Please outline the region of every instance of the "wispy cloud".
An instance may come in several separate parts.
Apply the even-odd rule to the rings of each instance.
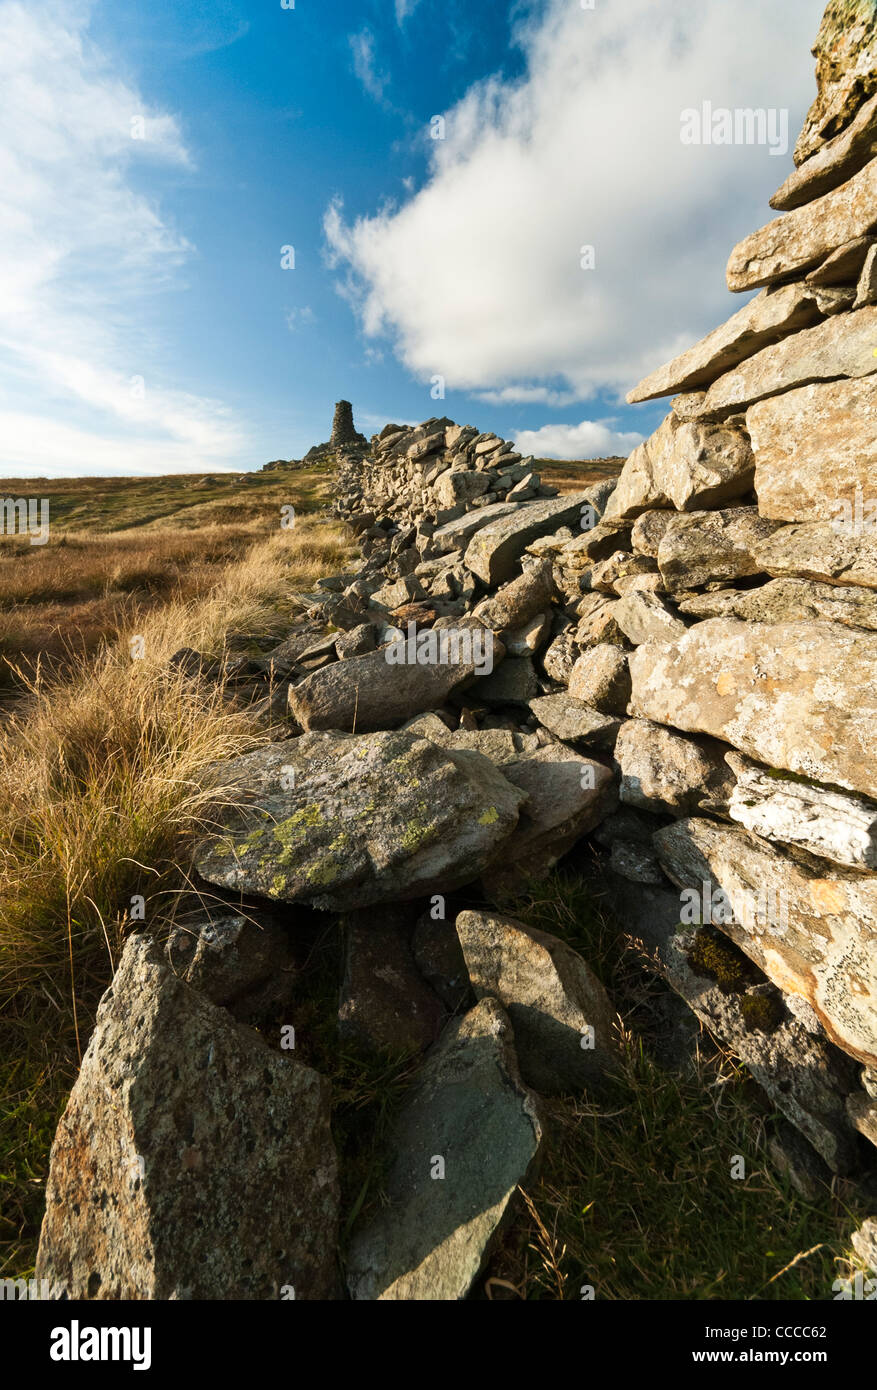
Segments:
[[[380,103],[385,101],[385,93],[390,81],[389,74],[379,66],[377,56],[377,41],[374,33],[370,28],[366,27],[348,38],[353,58],[354,72],[367,93]]]
[[[132,186],[133,169],[192,166],[176,118],[153,108],[143,94],[115,75],[109,62],[88,40],[89,3],[0,0],[0,339],[0,472],[66,471],[74,473],[143,471],[225,466],[245,445],[241,428],[220,403],[202,399],[169,382],[151,320],[155,293],[170,287],[193,248],[151,200]]]
[[[420,0],[395,0],[395,10],[397,23],[401,26],[416,9]]]

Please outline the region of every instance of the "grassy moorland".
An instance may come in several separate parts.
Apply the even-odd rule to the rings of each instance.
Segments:
[[[192,900],[186,876],[187,850],[209,810],[198,777],[205,766],[257,746],[272,736],[218,687],[205,689],[168,670],[167,658],[184,645],[218,656],[236,633],[283,634],[299,608],[297,595],[344,566],[353,549],[347,530],[320,514],[331,489],[327,474],[290,472],[246,477],[0,482],[0,495],[50,496],[52,532],[48,545],[34,548],[20,538],[0,539],[0,768],[0,1233],[0,1277],[26,1276],[33,1267],[51,1140],[127,930],[126,902],[141,893],[158,930]],[[848,1235],[862,1215],[843,1184],[808,1202],[774,1171],[766,1156],[771,1117],[756,1085],[703,1034],[687,1063],[667,1059],[667,988],[643,970],[639,952],[577,865],[535,886],[518,915],[569,940],[600,973],[620,1012],[621,1062],[614,1092],[597,1103],[571,1097],[551,1102],[547,1155],[492,1259],[476,1298],[578,1300],[585,1285],[607,1299],[830,1299],[832,1280],[849,1271]],[[333,1077],[335,1139],[344,1158],[344,1232],[363,1205],[379,1199],[382,1144],[392,1112],[416,1069],[410,1055],[370,1058],[340,1044],[334,1024],[341,942],[330,921],[315,942],[302,978],[302,1037],[314,1039],[307,1060]],[[613,460],[588,465],[547,462],[543,477],[572,491],[615,471]],[[144,637],[144,660],[131,662],[127,643],[133,631]],[[280,527],[280,507],[292,503],[300,519],[291,532]],[[746,1156],[746,1180],[731,1180],[730,1159]]]

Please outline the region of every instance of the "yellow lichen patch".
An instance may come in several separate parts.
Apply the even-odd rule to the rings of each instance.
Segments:
[[[716,690],[718,695],[722,696],[733,693],[735,687],[735,683],[733,675],[727,672],[721,672],[716,679]]]
[[[841,884],[827,880],[817,880],[812,881],[809,886],[809,895],[814,906],[820,913],[843,913],[847,908],[847,896],[845,887]]]
[[[484,811],[478,819],[478,825],[490,825],[496,822],[499,818],[499,813],[495,807],[491,806]]]

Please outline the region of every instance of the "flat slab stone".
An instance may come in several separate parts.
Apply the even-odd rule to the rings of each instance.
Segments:
[[[843,528],[835,529],[837,523],[817,522],[782,526],[757,544],[755,554],[759,569],[777,578],[800,578],[831,585],[848,585],[877,590],[877,534],[872,528],[855,535],[855,517],[852,535]]]
[[[512,578],[522,555],[528,546],[539,537],[550,534],[565,526],[578,526],[582,516],[582,508],[590,504],[587,492],[579,492],[559,498],[525,503],[519,513],[501,518],[480,529],[473,537],[466,550],[465,561],[467,567],[485,583],[492,588]]]
[[[679,603],[679,611],[694,618],[735,617],[745,621],[764,623],[777,623],[813,620],[831,621],[846,626],[877,630],[877,593],[867,588],[850,585],[831,585],[803,579],[774,579],[756,589],[742,590],[724,590],[692,597]]]
[[[739,946],[784,993],[800,996],[809,1003],[831,1040],[846,1053],[871,1067],[877,1059],[877,878],[816,861],[793,850],[782,850],[739,829],[692,817],[658,831],[653,840],[663,869],[677,885],[702,895],[706,883],[708,900],[720,888],[732,907],[734,920],[713,923]]]
[[[877,635],[824,622],[761,624],[718,618],[696,624],[685,637],[671,644],[642,646],[631,656],[632,709],[641,716],[684,731],[709,733],[771,767],[781,768],[870,796],[877,792],[877,746],[873,737],[877,721]]]
[[[743,411],[758,401],[811,383],[844,377],[861,378],[877,372],[877,358],[874,354],[874,345],[877,340],[877,306],[867,306],[853,313],[840,314],[763,350],[732,371],[719,378],[707,392],[699,409],[700,416],[712,416]]]
[[[727,269],[727,282],[729,290],[740,291],[765,285],[786,276],[798,275],[811,267],[838,247],[870,232],[877,222],[877,160],[873,160],[845,184],[820,198],[780,217],[742,241],[731,254]]]
[[[877,154],[877,96],[873,96],[861,107],[851,123],[832,139],[823,145],[791,174],[770,200],[770,206],[779,211],[792,210],[816,199],[833,190],[853,176]]]
[[[756,462],[755,484],[762,516],[793,522],[803,522],[825,513],[854,521],[857,494],[862,501],[871,493],[877,468],[877,377],[868,376],[861,379],[812,384],[752,405],[746,415]],[[848,502],[848,512],[837,506],[838,502]]]
[[[219,832],[199,845],[195,861],[199,874],[221,886],[287,902],[301,901],[325,910],[339,911],[448,891],[478,877],[516,827],[524,795],[478,753],[444,749],[412,733],[400,731],[358,736],[311,734],[260,750],[219,766],[214,775],[225,791]]]
[[[667,591],[687,590],[711,583],[724,583],[763,572],[757,546],[777,529],[778,523],[761,517],[756,507],[742,507],[712,512],[700,512],[677,516],[669,524],[659,545],[657,561]],[[620,603],[630,603],[635,597],[642,605],[645,595],[627,595]]]
[[[783,777],[735,753],[728,753],[727,762],[737,778],[728,808],[731,819],[762,838],[797,846],[814,855],[845,866],[866,870],[877,870],[877,803],[862,797]]]
[[[100,1004],[95,1029],[53,1144],[36,1275],[61,1287],[69,1299],[203,1300],[278,1299],[284,1286],[295,1288],[295,1300],[321,1300],[335,1295],[339,1195],[336,1157],[330,1129],[330,1085],[289,1053],[271,1050],[260,1037],[176,976],[144,937],[130,937],[113,981]]]
[[[475,1283],[519,1185],[524,1185],[541,1147],[543,1131],[536,1098],[521,1082],[508,1015],[495,999],[484,999],[466,1016],[449,1025],[442,1038],[428,1056],[394,1126],[389,1150],[394,1156],[386,1184],[387,1203],[360,1222],[353,1235],[348,1256],[348,1286],[354,1300],[464,1300]]]
[[[531,700],[529,708],[541,725],[564,742],[578,743],[596,749],[606,750],[613,746],[622,722],[621,718],[603,712],[574,696],[562,692]]]
[[[813,291],[806,283],[799,283],[765,289],[727,321],[681,355],[640,382],[626,397],[631,404],[683,391],[701,390],[708,387],[720,376],[763,348],[816,322],[820,315]]]
[[[431,548],[440,555],[465,550],[471,538],[479,529],[520,509],[525,504],[498,502],[468,512],[464,516],[437,529],[431,538]]]

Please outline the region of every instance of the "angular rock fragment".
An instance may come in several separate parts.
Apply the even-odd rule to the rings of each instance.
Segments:
[[[741,507],[724,511],[692,513],[674,518],[666,530],[658,551],[658,564],[666,589],[671,592],[700,587],[710,583],[724,583],[763,572],[757,556],[757,546],[777,529],[778,523],[760,516],[756,507]],[[620,602],[628,604],[634,596],[629,595]],[[637,594],[636,599],[642,601],[646,596]]]
[[[602,985],[582,957],[559,939],[529,927],[513,918],[486,912],[467,911],[457,915],[456,928],[476,996],[497,998],[507,1011],[513,1027],[519,1064],[524,1081],[543,1094],[602,1087],[617,1058],[613,1027],[615,1014]]]
[[[686,624],[673,613],[668,606],[658,595],[639,592],[624,595],[613,610],[613,617],[616,624],[634,646],[647,642],[665,642],[684,635],[687,630]]]
[[[877,870],[877,803],[867,799],[798,780],[792,780],[765,768],[736,753],[728,753],[725,759],[737,778],[729,806],[730,818],[762,838],[797,846],[812,854],[839,864],[864,870]]]
[[[559,693],[541,697],[530,702],[530,710],[542,726],[563,742],[576,743],[599,750],[609,749],[613,746],[622,721],[619,717],[608,715],[570,694]]]
[[[386,1183],[387,1204],[361,1220],[354,1231],[348,1258],[348,1284],[353,1300],[459,1300],[465,1298],[475,1283],[519,1185],[524,1185],[542,1146],[542,1128],[536,1099],[520,1079],[509,1018],[496,1000],[484,998],[468,1015],[451,1024],[430,1054],[399,1114],[391,1139],[392,1164]]]
[[[613,715],[622,715],[626,712],[631,692],[628,655],[618,647],[605,643],[592,648],[577,660],[571,672],[569,687],[569,696],[603,713]]]
[[[330,1130],[328,1083],[289,1053],[270,1050],[258,1034],[242,1026],[175,975],[145,939],[130,938],[115,977],[100,1006],[95,1029],[53,1145],[37,1271],[72,1299],[228,1300],[280,1298],[282,1288],[294,1288],[296,1301],[333,1297],[339,1204],[336,1158]]]
[[[763,623],[780,623],[822,619],[847,626],[877,630],[877,593],[869,589],[852,585],[833,585],[800,579],[775,579],[755,589],[743,590],[723,590],[687,598],[678,605],[680,612],[697,619],[717,617],[735,617],[745,621]]]
[[[735,779],[724,759],[725,746],[710,739],[693,739],[644,719],[632,719],[623,724],[616,741],[614,757],[621,774],[619,795],[622,803],[655,813],[686,816],[698,809],[726,814]]]
[[[817,60],[818,93],[808,113],[794,152],[795,163],[800,166],[818,153],[825,144],[847,129],[862,104],[877,89],[877,20],[871,0],[830,0],[824,14],[813,52]]]
[[[859,516],[855,512],[848,522],[841,519],[838,512],[835,521],[794,524],[780,527],[756,543],[755,558],[759,570],[778,578],[800,578],[826,584],[858,586],[869,589],[877,589],[877,530],[864,524],[864,503]]]
[[[469,569],[491,588],[513,577],[517,565],[527,546],[539,537],[553,533],[563,526],[578,525],[582,516],[582,508],[588,504],[588,496],[583,492],[555,499],[526,503],[519,513],[493,521],[474,535],[466,550],[465,563]]]
[[[861,170],[877,153],[877,96],[873,96],[861,107],[850,124],[799,165],[770,200],[770,206],[779,211],[790,211],[816,199],[835,189]]]

